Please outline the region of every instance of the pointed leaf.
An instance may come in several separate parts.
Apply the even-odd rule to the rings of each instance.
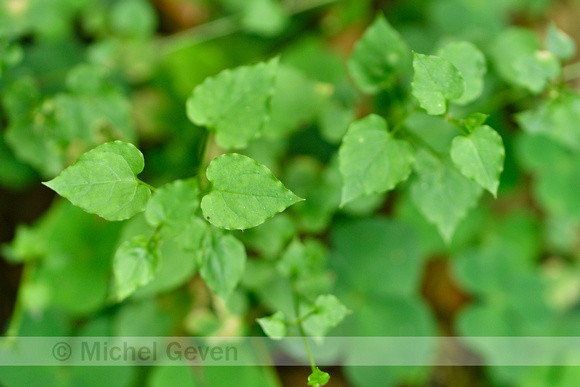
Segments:
[[[342,205],[360,196],[381,193],[392,189],[400,182],[404,180],[409,176],[414,159],[414,150],[408,142],[401,140],[394,139],[387,129],[387,122],[378,115],[372,115],[351,124],[339,150],[339,156],[340,170],[343,177]]]
[[[459,71],[465,82],[465,88],[461,97],[452,102],[463,105],[471,102],[477,99],[481,94],[483,90],[483,78],[487,70],[484,55],[476,46],[469,42],[461,41],[447,44],[438,51],[438,56],[447,60],[453,64]]]
[[[137,148],[131,144],[118,141],[114,141],[99,146],[81,156],[75,164],[62,171],[60,175],[44,184],[69,200],[75,205],[90,213],[94,213],[108,220],[114,221],[127,219],[144,210],[151,194],[150,190],[137,179],[136,175],[144,169],[144,161],[143,156]]]
[[[270,316],[257,319],[258,322],[266,334],[266,335],[275,340],[279,340],[285,337],[287,333],[287,328],[285,320],[285,316],[283,312],[279,311],[274,314]]]
[[[505,156],[505,151],[501,137],[497,132],[487,125],[476,127],[469,136],[458,136],[453,140],[450,153],[453,161],[455,165],[464,176],[475,181],[496,197],[499,184],[499,177],[503,169],[503,164]]]
[[[465,83],[458,69],[452,63],[445,59],[433,56],[414,53],[413,67],[415,72],[412,83],[412,94],[419,102],[421,106],[426,110],[428,114],[435,115],[444,114],[447,110],[447,101],[459,99],[463,95]]]
[[[116,293],[118,300],[123,300],[139,288],[150,282],[154,277],[156,272],[158,260],[157,252],[155,246],[151,246],[147,238],[141,236],[137,236],[122,243],[116,251],[113,260],[113,266],[116,288]]]
[[[549,23],[547,31],[547,40],[546,42],[548,50],[563,61],[567,61],[573,57],[576,51],[575,43],[573,39],[568,35],[562,31],[557,28],[553,23]]]
[[[275,178],[269,169],[246,156],[238,154],[225,154],[213,160],[208,167],[206,172],[208,180],[213,183],[211,192],[202,199],[201,206],[204,215],[214,226],[230,229],[246,229],[257,226],[301,199],[285,188],[281,182]]]
[[[410,67],[411,61],[411,53],[406,43],[399,34],[387,21],[383,15],[379,15],[367,30],[357,44],[351,57],[348,62],[348,70],[356,83],[362,91],[371,94],[377,93],[395,77],[406,71]]]
[[[200,272],[201,276],[210,288],[219,296],[225,301],[239,282],[243,274],[247,257],[244,245],[237,239],[231,235],[223,235],[219,233],[214,233],[211,237],[206,239],[208,243],[203,248],[203,262]]]
[[[216,140],[219,145],[227,149],[238,149],[246,147],[250,141],[259,136],[270,115],[270,101],[273,93],[278,61],[277,58],[267,62],[254,65],[241,67],[231,70],[225,70],[214,77],[210,77],[194,89],[192,94],[187,101],[187,113],[190,120],[195,124],[206,127],[216,132]]]
[[[459,223],[466,215],[469,209],[475,206],[482,192],[481,187],[476,183],[466,178],[447,160],[441,160],[425,151],[417,152],[415,168],[419,178],[411,184],[411,196],[413,201],[422,213],[431,223],[435,224],[446,242],[450,242],[456,228]]]

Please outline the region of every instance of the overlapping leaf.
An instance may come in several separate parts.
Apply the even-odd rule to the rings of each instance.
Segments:
[[[480,96],[483,90],[483,78],[486,72],[486,67],[485,58],[483,54],[476,46],[471,43],[462,41],[447,44],[438,51],[438,56],[447,60],[453,64],[460,72],[465,84],[463,95],[454,101],[454,103],[461,104],[466,104],[472,102]]]

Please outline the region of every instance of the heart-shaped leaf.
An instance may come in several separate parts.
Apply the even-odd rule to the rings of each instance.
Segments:
[[[135,176],[144,169],[144,159],[140,151],[133,144],[118,141],[103,144],[84,154],[77,160],[75,164],[62,171],[60,175],[44,184],[69,200],[75,205],[90,213],[96,214],[108,220],[113,221],[128,219],[139,212],[143,211],[150,197],[151,191]]]
[[[246,156],[238,154],[225,154],[213,160],[208,167],[206,173],[208,180],[213,183],[212,191],[202,199],[201,206],[204,216],[215,226],[227,229],[246,229],[257,226],[298,201],[303,200],[287,189],[277,180],[269,169]]]

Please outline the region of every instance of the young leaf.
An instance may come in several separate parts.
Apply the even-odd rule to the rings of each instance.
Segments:
[[[448,161],[439,159],[425,151],[417,152],[415,168],[419,178],[411,184],[411,198],[420,211],[431,223],[435,224],[446,242],[450,242],[456,228],[459,223],[476,203],[482,191],[480,186],[465,177]]]
[[[413,66],[415,72],[412,83],[412,94],[419,102],[422,107],[431,115],[440,115],[445,113],[447,109],[447,101],[460,99],[464,92],[464,81],[458,69],[451,63],[445,59],[437,57],[414,53]]]
[[[360,196],[381,193],[392,189],[400,182],[404,180],[409,176],[414,160],[414,150],[407,141],[394,139],[387,129],[387,122],[379,116],[374,114],[351,124],[339,150],[340,171],[343,177],[342,205]]]
[[[548,50],[556,56],[563,61],[567,61],[573,57],[576,51],[575,43],[573,39],[568,35],[562,31],[557,28],[553,23],[549,23],[547,31],[547,39],[546,43]]]
[[[480,113],[471,113],[465,120],[465,125],[471,133],[471,131],[472,131],[479,126],[483,125],[489,116],[488,114]]]
[[[137,148],[131,144],[118,141],[114,141],[99,146],[81,156],[75,164],[62,171],[60,175],[44,184],[69,200],[75,205],[90,213],[94,213],[110,221],[114,221],[127,219],[144,210],[151,194],[150,190],[137,179],[136,175],[144,169],[144,161],[143,156]]]
[[[333,295],[329,294],[330,295],[322,295],[318,296],[315,302],[316,313],[311,317],[315,323],[321,327],[325,332],[336,326],[343,320],[345,316],[352,312],[345,306]]]
[[[131,294],[137,289],[149,283],[154,277],[156,272],[158,260],[158,255],[155,247],[151,246],[148,239],[140,235],[122,243],[115,253],[113,261],[113,266],[116,288],[116,294],[119,301],[123,300]]]
[[[200,271],[201,276],[210,288],[220,297],[225,301],[237,285],[243,274],[247,257],[244,245],[237,239],[231,235],[223,235],[219,233],[215,233],[206,241],[210,244],[203,247],[202,265]]]
[[[282,183],[274,177],[271,171],[247,156],[236,154],[225,154],[213,160],[208,167],[206,172],[208,180],[213,183],[211,192],[202,199],[201,206],[204,216],[215,226],[229,229],[246,229],[257,226],[296,202],[303,200],[284,187]]]
[[[287,333],[287,328],[285,320],[285,316],[283,312],[279,311],[274,314],[270,316],[257,319],[258,322],[266,334],[271,338],[275,340],[281,339],[285,337]]]
[[[353,79],[362,91],[371,94],[377,93],[395,77],[406,71],[410,67],[411,59],[410,51],[408,47],[397,31],[389,24],[383,15],[379,15],[367,30],[357,44],[352,55],[347,64],[350,73]]]
[[[145,216],[149,224],[155,227],[160,224],[164,224],[164,231],[168,231],[172,235],[179,235],[184,231],[196,216],[196,212],[199,207],[198,193],[199,193],[198,183],[196,179],[189,179],[185,180],[176,180],[159,188],[152,196],[145,210]]]
[[[278,62],[277,58],[267,62],[254,65],[241,67],[231,70],[225,70],[215,76],[207,79],[193,90],[192,94],[187,101],[187,114],[190,120],[197,125],[204,126],[216,132],[216,140],[219,145],[227,149],[238,149],[246,147],[250,141],[259,136],[270,115],[270,101],[273,93]]]
[[[313,373],[309,375],[308,380],[308,385],[311,386],[322,386],[327,384],[330,379],[330,375],[327,373],[322,371],[317,367],[316,367]]]
[[[474,129],[472,133],[467,136],[458,136],[453,140],[450,152],[453,161],[455,165],[464,176],[475,181],[496,197],[499,184],[499,177],[503,169],[503,164],[505,156],[505,151],[502,140],[499,134],[489,126],[485,125]]]
[[[447,44],[438,51],[438,56],[449,61],[460,71],[461,75],[465,82],[465,87],[462,96],[453,102],[462,105],[472,102],[477,99],[481,94],[483,90],[483,78],[487,70],[484,55],[476,46],[469,42],[461,41]]]

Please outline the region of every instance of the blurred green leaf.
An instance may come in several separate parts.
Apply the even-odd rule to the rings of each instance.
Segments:
[[[415,166],[418,178],[411,183],[411,194],[414,203],[425,217],[436,226],[446,242],[450,242],[458,224],[466,215],[468,211],[476,205],[482,191],[478,185],[465,177],[447,160],[439,159],[425,151],[418,151]]]
[[[236,149],[245,148],[250,141],[261,135],[270,115],[270,101],[274,91],[278,62],[277,58],[265,63],[261,63],[251,66],[239,67],[232,70],[225,70],[214,77],[207,78],[203,83],[195,88],[187,101],[187,113],[190,120],[197,125],[204,126],[216,132],[216,140],[219,145],[227,149]]]
[[[366,93],[371,94],[376,94],[383,88],[387,87],[394,78],[408,71],[411,63],[411,52],[404,41],[399,34],[387,21],[383,15],[378,15],[371,26],[368,27],[363,36],[357,43],[353,53],[347,63],[349,71],[355,82],[360,89]]]
[[[266,335],[275,340],[281,339],[285,337],[287,332],[287,328],[285,319],[285,315],[280,311],[279,311],[270,316],[257,319],[257,321],[264,331]]]
[[[576,45],[573,39],[568,35],[564,32],[557,28],[555,24],[550,23],[547,29],[547,34],[546,43],[548,50],[561,60],[566,61],[572,58],[576,51]]]
[[[158,255],[157,246],[145,237],[138,236],[122,243],[115,253],[113,261],[113,270],[115,278],[116,294],[118,300],[122,300],[131,295],[134,291],[152,281],[156,274],[158,263]]]
[[[476,46],[471,43],[462,41],[447,44],[438,50],[438,56],[451,62],[459,71],[465,83],[464,91],[461,97],[452,102],[463,105],[474,101],[482,94],[484,85],[483,78],[487,70],[486,65],[485,58],[483,54]]]
[[[243,274],[247,257],[244,245],[232,235],[224,235],[215,231],[211,237],[202,248],[202,262],[200,270],[200,274],[209,287],[219,296],[225,301],[240,281]]]
[[[373,114],[350,125],[347,133],[344,137],[339,152],[340,171],[343,177],[343,184],[341,206],[360,196],[382,193],[392,189],[399,183],[404,180],[410,175],[414,159],[414,151],[412,147],[407,141],[394,139],[387,129],[387,123],[382,117]]]

